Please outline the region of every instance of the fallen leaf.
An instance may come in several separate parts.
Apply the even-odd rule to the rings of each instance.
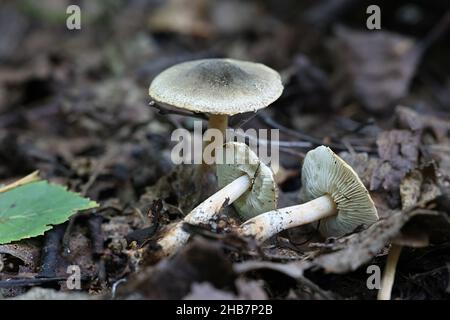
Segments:
[[[46,182],[45,181],[31,183],[17,187],[9,191],[0,194],[0,244],[3,244],[44,234],[44,232],[51,229],[53,225],[59,224],[64,222],[72,215],[78,211],[98,207],[97,203],[81,197],[77,194],[67,191],[64,187]]]
[[[403,179],[400,184],[400,193],[403,210],[408,210],[420,203],[426,203],[435,199],[442,194],[437,182],[436,171],[434,164],[432,163],[426,165],[421,168],[415,169],[408,173]]]
[[[420,136],[407,130],[389,130],[380,134],[377,140],[378,150],[380,160],[371,177],[370,190],[377,190],[379,187],[386,191],[398,193],[399,186],[406,173],[415,168],[418,162],[419,154],[419,150]]]
[[[358,233],[342,238],[329,249],[337,251],[320,255],[311,262],[311,266],[320,267],[330,273],[344,273],[356,270],[361,266],[367,263],[381,251],[388,243],[401,234],[401,230],[407,224],[414,223],[419,225],[422,232],[427,232],[430,236],[430,241],[433,241],[432,237],[442,236],[446,234],[450,236],[450,221],[446,215],[435,211],[418,209],[408,212],[396,211],[385,219],[381,220],[362,232]],[[442,232],[437,232],[434,221],[441,225]]]

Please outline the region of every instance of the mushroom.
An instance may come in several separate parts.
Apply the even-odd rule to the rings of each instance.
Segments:
[[[233,204],[237,210],[242,216],[247,217],[255,216],[262,212],[276,208],[277,202],[277,189],[272,172],[269,167],[262,163],[251,149],[246,144],[235,142],[229,142],[224,145],[223,154],[222,152],[224,162],[218,163],[216,167],[220,190],[208,198],[191,211],[183,220],[172,225],[167,231],[157,242],[160,247],[161,256],[167,256],[172,254],[179,248],[185,244],[189,238],[189,233],[183,230],[183,223],[195,224],[195,225],[208,223],[223,207]]]
[[[308,152],[304,160],[302,171],[302,198],[310,201],[303,204],[292,206],[263,213],[245,222],[238,231],[244,235],[254,236],[258,241],[263,241],[283,230],[294,227],[318,221],[318,230],[325,236],[341,236],[351,232],[360,225],[369,225],[378,220],[377,210],[368,192],[355,171],[329,148],[324,146],[320,146]]]
[[[253,112],[266,107],[279,98],[283,90],[280,75],[272,69],[262,64],[231,59],[201,59],[177,64],[165,70],[157,76],[152,82],[149,89],[149,94],[154,101],[166,107],[182,109],[194,112],[210,114],[208,127],[218,129],[224,136],[228,123],[228,116],[240,113]]]

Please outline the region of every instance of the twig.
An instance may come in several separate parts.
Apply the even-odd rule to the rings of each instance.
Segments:
[[[62,241],[64,234],[66,225],[64,224],[55,227],[46,234],[45,237],[44,245],[42,249],[42,256],[41,260],[42,262],[41,266],[41,270],[39,274],[39,278],[54,278],[56,275],[56,271],[58,263],[60,259],[60,253]]]
[[[314,145],[323,145],[323,140],[308,135],[291,129],[284,126],[278,123],[262,112],[257,114],[263,122],[272,127],[284,132],[284,133],[300,139],[305,140],[309,142]],[[327,144],[333,149],[340,151],[346,151],[347,147],[341,143],[334,143],[332,142]],[[376,151],[373,148],[364,146],[353,146],[355,151],[372,153]]]
[[[445,15],[439,21],[435,27],[428,33],[424,39],[417,44],[416,49],[419,54],[423,54],[428,48],[442,36],[443,36],[450,26],[450,11],[449,11],[445,13]]]
[[[277,122],[271,118],[266,114],[262,112],[261,112],[256,115],[266,124],[274,128],[277,128],[287,134],[297,138],[299,139],[306,140],[310,142],[318,145],[322,144],[322,140],[294,130],[284,126]]]
[[[103,216],[97,214],[93,214],[89,219],[88,222],[88,226],[92,243],[93,252],[96,257],[100,257],[104,252],[104,235],[102,229]]]
[[[172,114],[197,118],[204,119],[202,120],[207,120],[207,118],[205,114],[201,113],[197,113],[179,110],[177,109],[170,109],[166,107],[160,106],[157,102],[153,101],[152,100],[149,104],[150,107],[157,109],[159,114],[164,115],[168,115]]]
[[[42,278],[20,279],[12,279],[4,280],[0,281],[0,288],[8,288],[21,287],[39,285],[61,281],[67,280],[67,278],[65,277],[54,277],[50,278]]]
[[[2,193],[10,190],[23,185],[39,180],[39,171],[34,171],[34,172],[12,183],[7,185],[0,188],[0,193]]]

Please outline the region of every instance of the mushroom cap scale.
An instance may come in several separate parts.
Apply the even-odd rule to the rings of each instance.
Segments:
[[[267,106],[279,98],[283,90],[280,75],[274,70],[262,64],[231,59],[201,59],[177,64],[165,70],[153,79],[149,89],[149,94],[153,100],[159,103],[194,112],[229,115],[240,113],[256,111]]]
[[[220,164],[216,164],[216,168],[218,180],[218,184],[220,188],[224,187],[236,179],[244,175],[248,175],[253,181],[251,189],[246,192],[237,200],[233,204],[240,216],[244,219],[249,219],[261,213],[275,209],[277,205],[278,191],[271,169],[257,158],[255,153],[244,143],[233,142],[229,142],[224,145],[223,152],[224,159]]]
[[[354,231],[356,227],[363,225],[367,226],[372,224],[378,220],[378,216],[376,208],[367,190],[355,171],[329,148],[324,146],[320,146],[315,149],[308,152],[304,160],[302,171],[302,182],[301,197],[303,201],[309,201],[322,196],[326,194],[330,195],[335,203],[337,211],[336,215],[322,219],[318,225],[319,231],[325,236],[341,236]]]

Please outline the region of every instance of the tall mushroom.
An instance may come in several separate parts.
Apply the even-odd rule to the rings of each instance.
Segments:
[[[254,236],[258,241],[263,241],[285,229],[319,221],[318,226],[319,231],[325,236],[341,236],[351,232],[360,225],[369,225],[378,220],[377,210],[368,192],[354,170],[338,156],[332,152],[330,148],[324,146],[320,146],[308,152],[304,160],[302,171],[302,198],[310,201],[302,204],[270,211],[259,215],[245,222],[241,227],[240,232],[245,235]]]
[[[262,212],[276,208],[277,202],[277,189],[271,169],[261,162],[251,149],[243,143],[229,142],[224,145],[223,159],[222,163],[217,164],[217,172],[219,184],[222,188],[204,201],[191,211],[182,221],[171,225],[163,235],[157,242],[160,248],[160,252],[161,256],[167,256],[173,254],[179,248],[185,244],[189,238],[189,233],[183,230],[183,223],[197,224],[207,224],[224,206],[235,204],[237,211],[245,216],[254,216]]]
[[[209,115],[209,128],[215,128],[221,131],[224,136],[228,123],[228,116],[240,113],[253,112],[266,107],[279,98],[283,90],[280,75],[272,69],[262,64],[231,59],[201,59],[177,64],[165,70],[157,76],[152,82],[149,89],[149,94],[154,101],[161,105]]]

